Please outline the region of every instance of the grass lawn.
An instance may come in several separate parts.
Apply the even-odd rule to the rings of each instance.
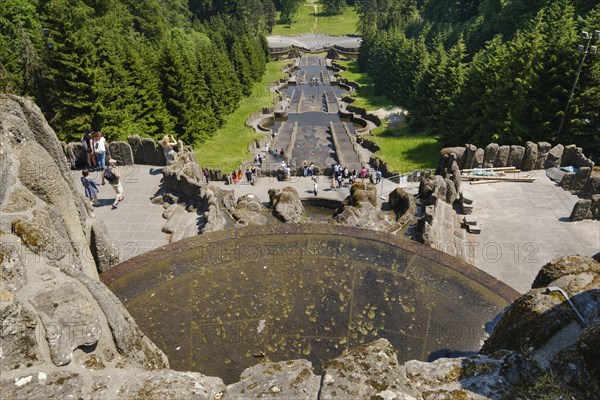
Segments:
[[[376,155],[386,162],[391,170],[398,172],[409,172],[416,169],[431,168],[435,169],[441,145],[433,138],[420,133],[411,132],[406,122],[394,127],[383,126],[374,130],[368,139],[378,144],[381,149]],[[357,107],[364,108],[371,111],[381,108],[392,108],[396,105],[384,96],[375,95],[372,79],[367,75],[360,72],[356,61],[343,61],[338,63],[348,69],[339,74],[344,78],[359,84],[361,88],[351,96],[356,100],[352,104]]]
[[[395,104],[384,96],[375,95],[374,85],[372,79],[366,74],[359,71],[357,61],[338,61],[339,64],[347,68],[346,70],[340,73],[341,77],[347,79],[360,85],[360,89],[352,94],[352,96],[355,100],[352,104],[357,107],[364,108],[368,110],[375,110],[379,108],[395,107]]]
[[[355,34],[358,21],[358,16],[353,7],[348,6],[342,15],[330,16],[324,15],[322,11],[322,7],[320,3],[311,4],[306,1],[300,8],[293,23],[289,25],[277,23],[273,29],[272,35],[297,35],[311,33],[329,34],[335,36],[341,36],[349,34]],[[314,5],[318,8],[315,14]],[[275,19],[278,20],[278,14]]]
[[[375,154],[387,163],[389,169],[393,171],[403,173],[412,171],[416,169],[435,169],[437,163],[439,151],[441,146],[436,139],[422,134],[410,132],[408,126],[404,123],[400,127],[390,128],[380,127],[374,130],[372,136],[368,136],[367,138],[378,144],[381,149]]]
[[[268,84],[281,78],[285,75],[280,69],[290,61],[269,62],[266,66],[266,72],[261,82],[255,83],[252,95],[241,100],[238,109],[228,116],[225,125],[215,132],[214,136],[205,142],[195,146],[195,155],[198,162],[202,167],[219,168],[225,173],[230,172],[238,168],[242,161],[246,160],[251,156],[247,146],[255,139],[262,137],[262,135],[255,133],[253,129],[245,126],[245,122],[251,114],[258,111],[263,107],[271,107],[274,94],[268,90]]]

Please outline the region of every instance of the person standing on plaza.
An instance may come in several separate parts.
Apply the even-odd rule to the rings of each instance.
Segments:
[[[84,135],[81,141],[86,154],[87,167],[90,169],[94,169],[96,166],[96,160],[94,154],[93,139],[92,130],[88,130]]]
[[[102,175],[102,180],[101,184],[104,185],[107,180],[115,191],[116,195],[115,200],[112,205],[112,209],[117,209],[118,203],[124,199],[123,192],[123,188],[121,182],[121,175],[119,169],[116,165],[116,160],[110,159],[108,163],[109,165],[105,169]]]
[[[101,132],[99,131],[94,134],[93,139],[94,153],[96,160],[97,168],[104,169],[106,164],[105,165],[106,147],[106,141]]]
[[[316,177],[313,177],[313,190],[314,196],[317,196],[318,194],[318,183]]]

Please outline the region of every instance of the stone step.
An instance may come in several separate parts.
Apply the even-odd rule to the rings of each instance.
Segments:
[[[481,231],[481,229],[479,225],[467,225],[467,230],[472,234],[479,234]]]
[[[468,215],[463,218],[463,220],[465,225],[477,225],[477,220],[475,217]]]

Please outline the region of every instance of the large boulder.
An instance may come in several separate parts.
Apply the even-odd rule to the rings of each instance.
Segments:
[[[560,181],[560,183],[561,187],[565,190],[572,190],[575,184],[577,177],[575,173],[565,173]]]
[[[0,353],[0,370],[5,371],[21,368],[28,368],[42,363],[43,359],[40,353],[37,341],[38,320],[33,312],[24,307],[22,302],[16,297],[14,291],[7,290],[1,286],[0,287],[0,322],[1,326],[0,335],[0,340],[2,344],[2,353]],[[0,261],[0,265],[4,268],[8,260]]]
[[[431,362],[412,360],[405,363],[402,369],[406,377],[409,388],[417,390],[422,397],[402,396],[387,398],[402,399],[456,399],[479,400],[489,399],[500,400],[519,397],[515,396],[515,389],[525,386],[529,382],[538,380],[538,369],[535,364],[522,355],[512,352],[504,352],[493,356],[480,355],[469,357],[441,358]]]
[[[577,156],[582,154],[582,149],[574,144],[564,146],[563,157],[562,155],[560,166],[576,166],[576,159],[580,157]]]
[[[526,142],[525,153],[521,169],[525,171],[530,171],[535,169],[536,162],[538,157],[538,145],[532,142]]]
[[[579,199],[575,204],[569,218],[572,221],[581,221],[586,219],[591,218],[591,212],[592,200],[588,199]]]
[[[600,322],[587,327],[580,336],[577,343],[578,349],[583,358],[588,369],[596,376],[600,376]]]
[[[14,374],[10,377],[2,377],[0,384],[0,395],[2,399],[113,399],[117,398],[128,399],[146,399],[150,400],[177,399],[211,400],[222,399],[226,388],[221,379],[213,377],[207,377],[197,372],[181,372],[169,370],[159,371],[146,371],[142,369],[128,368],[112,368],[90,356],[83,368],[77,369],[54,370],[43,372],[37,370]]]
[[[122,141],[114,141],[109,144],[108,149],[111,158],[116,160],[119,165],[134,165],[134,158],[131,147],[128,142]]]
[[[545,169],[561,166],[561,161],[563,156],[564,148],[563,144],[557,144],[548,152],[544,166]]]
[[[571,190],[579,191],[581,190],[586,186],[587,182],[591,175],[592,171],[590,167],[580,167],[577,173],[575,181],[572,186]]]
[[[200,204],[206,193],[202,186],[207,182],[202,173],[196,160],[192,149],[181,144],[181,148],[174,162],[170,165],[162,169],[163,175],[163,188],[176,193],[183,194],[187,197],[187,201],[193,204]]]
[[[593,219],[600,219],[600,194],[596,194],[592,196],[591,201],[590,212],[592,220]]]
[[[87,292],[74,282],[60,284],[36,294],[31,300],[43,323],[46,340],[48,344],[52,361],[57,367],[70,363],[75,349],[82,346],[91,346],[96,344],[100,338],[102,333],[97,306]],[[71,332],[71,327],[76,327],[77,332]]]
[[[483,166],[487,168],[492,167],[495,165],[495,161],[499,150],[499,148],[498,144],[494,143],[490,143],[485,147],[484,154]]]
[[[164,156],[164,152],[162,148],[158,148],[156,143],[153,139],[147,138],[142,138],[141,142],[143,157],[145,161],[145,164],[156,165],[166,165],[166,159]]]
[[[273,215],[282,221],[288,223],[296,223],[300,222],[304,209],[298,193],[296,189],[292,187],[286,187],[282,189],[269,189],[268,192],[271,206],[273,211]]]
[[[451,171],[452,173],[450,177],[451,181],[454,183],[454,187],[457,194],[461,192],[462,176],[461,172],[457,163],[453,163],[451,166]]]
[[[587,324],[600,322],[600,275],[597,261],[586,257],[572,256],[556,259],[544,266],[536,278],[532,289],[514,302],[501,318],[492,334],[486,341],[481,351],[487,355],[502,350],[522,351],[529,354],[542,366],[548,366],[556,355],[561,351],[576,344],[581,330],[577,325],[582,322],[561,293],[546,290],[547,287],[558,287],[565,291]]]
[[[498,148],[498,150],[495,161],[493,166],[496,167],[506,167],[508,164],[509,156],[511,147],[507,145],[503,145]]]
[[[374,342],[360,346],[333,360],[329,361],[326,365],[323,377],[320,396],[321,400],[372,399],[396,399],[417,398],[417,390],[407,388],[407,379],[402,367],[398,363],[396,351],[386,339],[379,339]]]
[[[85,167],[87,163],[87,153],[83,147],[82,142],[73,142],[67,144],[65,149],[67,158],[72,168],[81,169]]]
[[[548,154],[552,146],[550,143],[546,142],[539,142],[537,143],[538,149],[538,156],[536,160],[535,167],[535,169],[544,169],[544,168]]]
[[[409,220],[413,218],[416,211],[416,205],[415,200],[413,195],[401,188],[395,188],[389,195],[389,202],[392,209],[396,214],[397,221],[405,225]]]
[[[142,144],[140,136],[136,135],[132,135],[127,138],[127,140],[131,148],[135,164],[147,164],[143,153]]]
[[[551,284],[554,281],[564,276],[568,276],[582,274],[595,274],[600,276],[600,262],[592,258],[589,258],[577,256],[565,256],[553,260],[542,267],[538,273],[532,285],[532,289],[545,288]]]
[[[232,216],[239,224],[247,226],[248,225],[263,225],[267,223],[267,219],[264,213],[264,209],[257,195],[251,194],[247,194],[239,197],[234,207],[230,212]]]
[[[448,178],[444,180],[446,184],[446,188],[445,197],[441,199],[445,201],[449,204],[453,204],[458,198],[458,193],[456,189],[456,178],[454,181]]]
[[[471,144],[466,144],[465,149],[464,155],[463,156],[462,169],[469,169],[473,168],[474,164],[475,156],[476,156],[477,148],[475,145]]]
[[[593,175],[588,179],[587,183],[583,189],[583,194],[582,192],[583,197],[587,198],[591,198],[592,196],[596,194],[600,194],[600,175]]]
[[[519,169],[522,167],[523,162],[525,154],[525,149],[523,146],[515,145],[510,146],[510,151],[508,159],[507,166],[512,167]]]
[[[474,164],[473,162],[473,167],[477,167],[480,168],[484,166],[484,164],[485,150],[481,148],[477,148],[475,155]]]
[[[351,186],[350,191],[350,196],[349,200],[351,205],[357,205],[365,201],[375,207],[377,206],[377,189],[375,185],[367,182],[356,182]]]
[[[240,381],[228,386],[223,400],[254,399],[266,398],[271,399],[282,399],[313,400],[318,398],[321,378],[313,374],[311,362],[305,360],[293,360],[275,363],[271,362],[256,365],[244,370],[240,377]]]

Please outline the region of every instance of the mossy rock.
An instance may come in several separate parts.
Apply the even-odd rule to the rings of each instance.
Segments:
[[[542,289],[534,289],[523,295],[512,304],[508,310],[502,317],[491,336],[486,341],[480,351],[484,354],[492,354],[501,350],[511,350],[517,352],[526,353],[532,349],[537,349],[544,345],[555,333],[574,320],[575,316],[572,310],[559,294],[544,294]]]
[[[23,218],[18,218],[12,221],[11,227],[12,233],[21,238],[22,242],[35,253],[43,255],[51,260],[59,260],[65,257],[68,252],[67,248],[56,233],[56,232],[45,226],[40,225]]]
[[[557,279],[567,275],[574,275],[584,273],[589,273],[600,274],[600,262],[592,258],[577,256],[567,256],[558,258],[544,265],[538,273],[532,285],[532,288],[544,288]]]

